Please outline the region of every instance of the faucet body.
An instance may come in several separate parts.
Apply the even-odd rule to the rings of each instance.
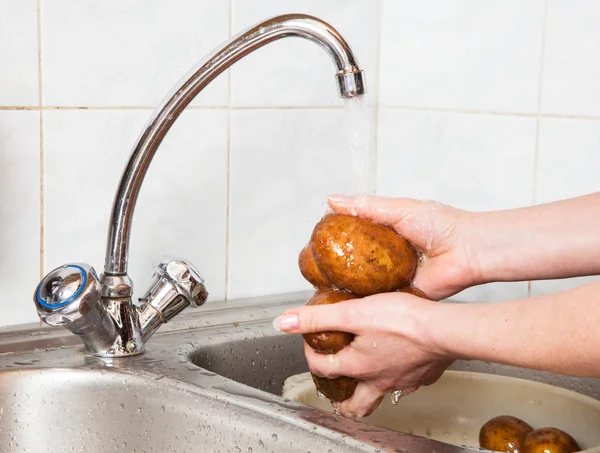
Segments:
[[[156,265],[151,289],[136,303],[132,302],[133,284],[127,273],[130,237],[133,214],[139,192],[148,168],[164,137],[178,117],[200,91],[234,63],[260,47],[283,37],[296,36],[308,39],[318,44],[330,55],[337,69],[335,76],[339,95],[345,99],[365,94],[364,75],[347,43],[334,28],[317,18],[299,14],[290,14],[275,17],[260,23],[233,37],[198,63],[174,88],[155,111],[136,143],[121,179],[114,201],[110,222],[104,272],[99,278],[92,267],[84,264],[69,264],[56,269],[47,275],[38,286],[34,299],[41,319],[51,325],[62,325],[81,337],[88,352],[105,357],[120,357],[142,353],[146,342],[159,327],[186,307],[203,305],[207,297],[207,292],[200,274],[191,264],[181,259],[165,258]]]

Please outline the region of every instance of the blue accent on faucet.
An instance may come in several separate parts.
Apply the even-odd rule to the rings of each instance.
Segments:
[[[37,302],[44,307],[50,309],[55,309],[63,307],[67,305],[79,296],[83,290],[87,282],[87,278],[85,270],[81,267],[77,265],[67,265],[66,268],[73,268],[78,269],[82,276],[82,281],[78,289],[75,294],[65,301],[61,302],[62,303],[49,304],[41,298],[41,293],[42,283],[38,287],[36,296],[37,298]]]

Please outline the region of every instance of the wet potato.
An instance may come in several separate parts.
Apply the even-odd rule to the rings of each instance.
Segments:
[[[338,214],[327,214],[314,228],[310,242],[310,247],[315,263],[321,272],[335,287],[346,290],[359,296],[365,296],[394,291],[409,286],[417,267],[418,255],[414,247],[387,225],[380,224],[360,217]]]
[[[304,339],[309,346],[316,351],[323,354],[333,354],[341,350],[352,342],[354,335],[350,333],[338,331],[323,331],[323,332],[303,334]],[[312,374],[313,381],[318,391],[333,402],[341,402],[351,397],[359,380],[353,378],[342,376],[334,379],[324,378]],[[336,290],[328,290],[324,291],[317,291],[313,297],[308,301],[306,305],[323,305],[336,303],[357,298],[352,294]]]
[[[317,290],[306,305],[319,305],[337,303],[374,294],[401,290],[419,297],[427,297],[422,291],[410,285],[417,266],[418,256],[416,250],[390,227],[360,217],[336,214],[328,214],[314,228],[309,244],[301,251],[298,260],[301,273]],[[354,338],[354,334],[337,331],[325,331],[303,335],[305,342],[315,351],[325,354],[335,354],[351,343]],[[334,380],[311,375],[318,391],[336,404],[348,399],[352,396],[358,383],[358,379],[342,376]]]
[[[338,331],[324,331],[322,332],[303,334],[304,339],[311,348],[320,353],[327,354],[333,354],[339,351],[352,342],[354,335],[350,333]],[[321,305],[332,304],[352,299],[356,299],[356,296],[345,292],[334,290],[318,291],[305,305]]]
[[[305,279],[318,289],[327,289],[333,286],[321,272],[317,266],[309,246],[307,245],[302,250],[298,258],[298,262],[301,273]]]
[[[556,428],[543,428],[531,432],[527,434],[524,440],[523,448],[524,453],[574,453],[581,450],[576,441],[567,433]]]
[[[340,403],[352,397],[358,383],[358,379],[343,376],[333,379],[324,378],[312,375],[313,381],[315,384],[317,390],[331,401],[336,403]]]
[[[413,286],[409,286],[398,291],[401,292],[408,293],[421,298],[428,299],[428,296],[421,290]]]
[[[479,438],[480,447],[488,450],[511,453],[523,453],[523,449],[525,436],[534,429],[523,421],[515,417],[504,415],[493,418],[483,425],[480,431]]]

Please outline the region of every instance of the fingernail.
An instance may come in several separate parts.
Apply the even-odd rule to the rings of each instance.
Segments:
[[[337,194],[333,194],[328,197],[329,201],[336,204],[343,205],[347,205],[351,203],[351,198],[346,196]]]
[[[286,315],[277,317],[273,322],[273,328],[278,331],[286,331],[296,329],[299,327],[299,319],[298,315],[294,314]]]

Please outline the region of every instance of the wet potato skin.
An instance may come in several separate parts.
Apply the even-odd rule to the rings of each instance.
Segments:
[[[417,267],[418,255],[414,247],[394,231],[391,227],[359,217],[339,214],[327,214],[314,228],[310,242],[310,248],[317,266],[323,274],[335,287],[346,290],[359,296],[365,296],[394,291],[409,286]]]
[[[429,299],[427,295],[424,292],[417,288],[413,286],[409,286],[398,291],[401,292],[408,293],[420,298]]]
[[[313,381],[318,391],[333,402],[340,403],[348,399],[353,395],[358,383],[358,379],[343,376],[333,379],[324,378],[312,375]]]
[[[301,273],[317,290],[306,305],[319,305],[335,303],[385,292],[402,291],[420,297],[428,298],[423,292],[410,285],[417,267],[418,255],[415,248],[388,226],[358,217],[338,214],[327,214],[314,228],[309,243],[300,253],[298,260]],[[338,331],[325,331],[303,335],[305,342],[316,352],[324,354],[335,354],[351,343],[354,338],[354,334]],[[347,400],[352,396],[358,383],[357,379],[344,376],[334,379],[322,378],[313,374],[312,377],[318,391],[331,401],[337,403]]]
[[[307,245],[302,250],[298,258],[298,262],[301,273],[305,279],[318,289],[326,289],[332,286],[325,276],[320,271],[313,257],[309,246]]]
[[[352,342],[354,335],[350,333],[338,331],[324,331],[322,332],[303,334],[303,338],[312,349],[323,354],[334,354],[342,349]],[[345,292],[334,290],[329,290],[325,291],[319,291],[305,304],[311,306],[332,304],[352,299],[356,299],[356,296]]]
[[[525,436],[534,429],[523,421],[515,417],[503,415],[493,418],[483,425],[480,431],[479,438],[480,447],[488,450],[511,453],[523,453],[523,447]]]
[[[531,432],[526,435],[523,446],[524,448],[524,453],[574,453],[581,450],[578,444],[570,435],[563,431],[556,428],[543,428]]]
[[[354,335],[350,333],[338,331],[323,331],[323,332],[303,334],[304,339],[307,344],[318,353],[327,354],[333,354],[339,351],[352,342]],[[314,382],[317,390],[326,397],[333,402],[341,402],[351,397],[358,383],[357,379],[344,376],[332,379],[317,376],[311,373]],[[355,296],[346,292],[335,290],[327,290],[323,291],[317,291],[313,297],[305,305],[320,305],[331,304],[357,298]]]

